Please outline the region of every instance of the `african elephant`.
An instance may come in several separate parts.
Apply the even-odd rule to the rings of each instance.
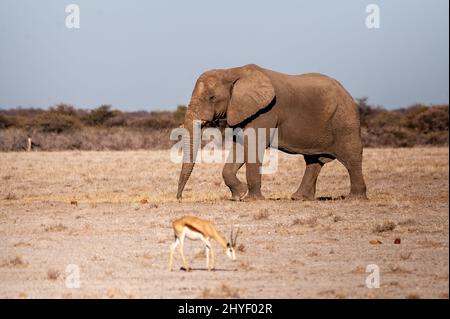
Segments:
[[[228,126],[245,128],[278,128],[278,149],[290,154],[303,154],[306,162],[306,169],[300,186],[291,198],[295,200],[311,200],[315,198],[316,182],[323,165],[335,159],[341,162],[348,171],[351,183],[350,198],[366,198],[366,187],[362,172],[362,145],[360,133],[360,119],[359,110],[351,96],[338,81],[325,75],[314,73],[299,75],[287,75],[251,64],[236,68],[208,70],[197,79],[185,117],[184,127],[190,132],[190,139],[186,139],[185,146],[190,148],[190,159],[183,163],[178,184],[177,198],[181,199],[184,187],[192,172],[194,164],[192,133],[193,121],[198,120],[205,123],[220,119],[226,119]],[[222,171],[224,181],[231,191],[233,200],[245,200],[264,199],[261,190],[260,160],[255,163],[246,162],[246,185],[235,176],[244,163],[234,162],[226,163]],[[244,143],[244,153],[248,146]]]

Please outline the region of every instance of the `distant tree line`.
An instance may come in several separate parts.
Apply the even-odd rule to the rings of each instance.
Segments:
[[[367,98],[356,99],[356,104],[360,108],[362,137],[364,145],[374,147],[382,146],[409,147],[421,145],[434,145],[449,146],[449,105],[433,105],[429,106],[418,104],[409,107],[392,110],[387,110],[381,107],[376,107],[370,106],[367,102]]]
[[[169,148],[174,142],[169,139],[170,130],[179,126],[183,122],[187,106],[180,105],[173,111],[143,111],[127,112],[114,109],[109,105],[103,105],[91,110],[76,108],[67,104],[59,104],[48,109],[20,108],[0,110],[0,151],[17,151],[26,149],[27,139],[31,137],[34,150],[113,150],[136,149],[162,149]],[[449,140],[448,131],[449,120],[448,105],[416,105],[401,109],[391,110],[369,105],[367,98],[361,98],[354,101],[361,112],[362,138],[366,147],[410,147],[418,145],[448,145]]]
[[[13,127],[35,132],[54,133],[60,133],[78,130],[84,127],[101,127],[105,128],[116,127],[123,127],[153,129],[170,128],[178,126],[182,123],[186,110],[186,106],[179,105],[175,111],[144,111],[126,112],[114,109],[109,105],[103,105],[91,110],[79,109],[67,104],[59,104],[46,110],[30,108],[16,108],[5,110],[0,110],[0,129],[5,129]]]

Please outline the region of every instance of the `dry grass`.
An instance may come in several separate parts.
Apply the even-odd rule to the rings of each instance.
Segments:
[[[268,219],[270,214],[269,213],[267,210],[265,210],[258,212],[255,216],[254,214],[254,219],[257,220],[263,220]]]
[[[305,216],[303,217],[294,219],[293,223],[292,221],[292,226],[296,226],[296,225],[313,227],[317,225],[318,221],[317,222],[317,217],[313,216]]]
[[[236,250],[241,253],[244,253],[246,250],[246,246],[243,244],[239,244],[238,246],[237,244]]]
[[[7,260],[0,264],[0,267],[13,267],[11,268],[20,267],[26,267],[27,265],[27,263],[23,260],[21,256],[17,256]]]
[[[330,200],[305,202],[289,200],[299,185],[306,165],[300,157],[280,153],[278,173],[262,177],[262,190],[267,200],[248,203],[228,201],[230,195],[221,178],[221,164],[197,164],[180,203],[175,198],[180,165],[170,162],[168,151],[88,152],[57,152],[1,153],[0,161],[0,297],[55,298],[137,297],[146,298],[188,298],[192,297],[263,298],[267,297],[286,298],[404,298],[414,293],[423,298],[442,298],[448,290],[449,230],[448,216],[449,184],[448,148],[413,148],[409,149],[365,149],[364,154],[364,172],[368,188],[369,201]],[[221,247],[215,242],[216,272],[205,271],[204,251],[199,242],[186,242],[185,253],[193,272],[167,271],[169,245],[174,240],[170,222],[187,213],[211,220],[222,234],[226,235],[238,224],[241,230],[236,251],[238,262],[233,262],[226,257]],[[317,197],[338,199],[349,192],[349,179],[346,169],[336,160],[323,167],[317,186]],[[54,279],[45,272],[56,269],[65,270],[68,264],[77,264],[80,270],[81,288],[72,290],[69,296],[64,285],[60,285],[61,275]],[[366,266],[374,263],[380,266],[381,289],[366,289]],[[173,269],[179,269],[181,262],[177,253]],[[245,168],[237,176],[245,181]]]
[[[406,260],[410,259],[411,255],[412,257],[412,252],[402,252],[400,255],[400,256],[402,260]]]
[[[212,289],[205,288],[202,292],[202,298],[211,298],[215,299],[228,298],[240,298],[240,296],[239,289],[237,288],[230,287],[223,283],[216,289]]]
[[[17,200],[17,196],[13,193],[9,193],[3,198],[6,200]]]
[[[398,221],[398,225],[405,226],[415,225],[416,223],[416,221],[410,218],[407,219],[399,222]]]
[[[57,280],[60,276],[61,275],[59,271],[60,270],[51,269],[49,270],[48,270],[47,274],[47,278],[50,280]]]
[[[60,232],[68,229],[67,228],[67,227],[60,223],[59,224],[47,226],[43,229],[47,232]]]
[[[380,233],[389,231],[393,231],[395,229],[396,225],[394,222],[390,221],[387,221],[381,224],[376,225],[373,230],[374,233]]]

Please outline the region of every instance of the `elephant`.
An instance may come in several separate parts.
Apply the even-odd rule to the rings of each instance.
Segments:
[[[193,145],[193,124],[195,119],[204,124],[219,120],[225,121],[230,128],[278,129],[278,149],[289,154],[300,154],[304,156],[306,167],[300,186],[290,198],[294,200],[315,200],[317,178],[324,164],[336,159],[344,165],[349,174],[351,186],[350,193],[346,198],[359,199],[367,199],[365,182],[362,171],[362,162],[363,148],[361,138],[359,109],[350,94],[337,80],[319,73],[310,73],[298,75],[290,75],[263,68],[254,64],[226,69],[215,69],[204,72],[197,80],[185,115],[184,128],[188,130],[190,137],[185,139],[184,146],[190,148],[189,159],[183,162],[178,183],[177,199],[181,200],[183,190],[194,168],[195,160]],[[244,162],[228,161],[223,168],[222,175],[225,183],[231,192],[231,199],[248,201],[264,199],[261,190],[261,159],[250,163],[247,159],[248,145],[244,142]],[[246,184],[241,182],[236,175],[238,170],[246,164]]]

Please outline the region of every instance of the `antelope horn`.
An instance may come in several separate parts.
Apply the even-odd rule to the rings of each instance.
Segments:
[[[240,230],[239,228],[238,228],[235,235],[233,242],[233,245],[236,245],[237,240]]]
[[[230,243],[232,247],[233,245],[233,227],[231,230],[230,239]]]

